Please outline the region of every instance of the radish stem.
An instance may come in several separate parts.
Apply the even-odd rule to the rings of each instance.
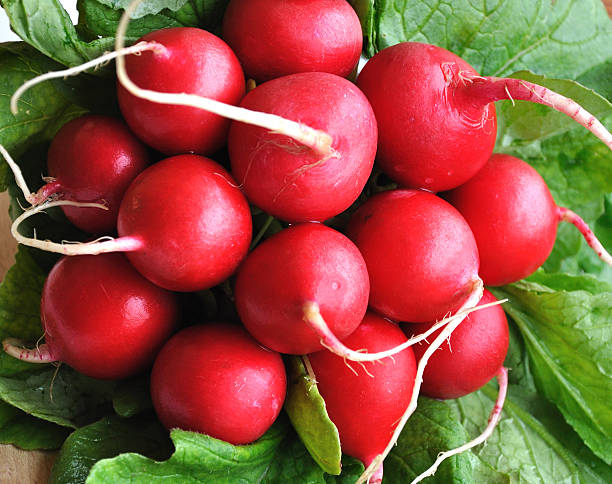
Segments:
[[[612,135],[599,120],[576,102],[543,86],[519,79],[475,76],[471,77],[460,76],[460,81],[456,87],[456,94],[464,96],[467,103],[472,103],[476,102],[486,104],[504,99],[528,101],[545,105],[565,114],[586,128],[601,140],[612,150]]]
[[[45,344],[40,345],[35,348],[25,348],[23,342],[15,338],[8,338],[2,341],[3,348],[6,353],[15,358],[31,363],[51,363],[59,360],[52,355],[47,345]]]
[[[594,233],[582,218],[574,212],[564,207],[557,207],[557,212],[560,220],[566,222],[573,224],[582,234],[587,243],[595,252],[602,261],[612,267],[612,257],[597,238]]]

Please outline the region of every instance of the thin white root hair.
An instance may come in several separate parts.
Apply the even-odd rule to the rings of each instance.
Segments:
[[[13,159],[3,145],[0,144],[0,152],[5,159],[10,168],[13,173],[16,183],[18,187],[22,192],[26,200],[30,203],[33,198],[34,195],[29,188],[24,178],[21,170],[17,163]]]
[[[159,50],[164,48],[160,44],[153,42],[139,42],[138,44],[118,50],[106,53],[99,57],[85,63],[81,65],[63,70],[46,73],[29,80],[20,86],[11,97],[10,104],[10,108],[13,115],[18,114],[18,101],[27,90],[38,84],[52,79],[63,78],[76,75],[87,70],[98,67],[107,63],[114,59],[127,55],[138,54],[150,50]]]
[[[165,93],[139,88],[129,77],[126,70],[124,55],[116,58],[116,69],[119,82],[134,96],[153,102],[161,104],[179,105],[197,108],[230,119],[263,128],[290,137],[311,149],[322,156],[333,156],[336,152],[332,147],[333,139],[328,133],[310,127],[301,123],[289,120],[277,115],[249,110],[200,96],[186,93]],[[125,10],[119,22],[116,35],[115,50],[120,52],[124,47],[126,31],[132,14],[143,0],[133,0]]]
[[[414,479],[410,484],[416,484],[428,477],[433,476],[442,462],[447,459],[453,456],[464,452],[486,441],[492,434],[500,418],[507,391],[508,382],[507,369],[502,367],[497,376],[499,386],[499,390],[497,399],[493,409],[489,417],[488,424],[483,433],[471,441],[464,444],[454,449],[440,453],[433,465]]]
[[[466,317],[470,310],[476,306],[483,296],[484,286],[482,280],[478,278],[474,281],[472,290],[467,300],[460,309],[427,349],[418,363],[416,377],[410,402],[383,453],[377,456],[365,470],[356,482],[356,484],[364,484],[378,471],[384,460],[395,446],[406,423],[417,407],[420,390],[422,384],[424,371],[428,361],[432,355],[452,333]]]
[[[374,361],[390,357],[423,340],[448,323],[455,320],[460,317],[465,317],[472,312],[505,303],[507,299],[481,305],[476,306],[478,301],[470,306],[465,305],[452,316],[445,318],[434,325],[422,334],[412,337],[402,344],[388,350],[373,353],[351,350],[341,343],[331,331],[320,313],[319,305],[315,302],[310,301],[305,303],[303,306],[304,321],[308,323],[321,337],[321,342],[322,346],[336,354],[350,360],[359,362]]]

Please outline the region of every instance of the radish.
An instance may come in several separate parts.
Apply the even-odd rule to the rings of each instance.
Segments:
[[[458,398],[477,390],[494,377],[502,366],[507,352],[509,341],[509,332],[505,313],[499,304],[470,314],[445,343],[430,358],[423,376],[422,393],[432,398],[445,399]],[[420,334],[432,328],[433,323],[422,323],[420,324],[404,324],[403,329],[407,336]],[[412,346],[415,356],[419,360],[430,345],[426,342]],[[496,301],[496,298],[486,289],[480,303],[485,304]],[[439,334],[438,330],[433,336]]]
[[[237,310],[241,320],[251,335],[262,344],[278,352],[292,354],[305,354],[324,349],[320,342],[322,335],[304,320],[304,305],[313,302],[317,304],[331,331],[337,338],[343,339],[355,330],[365,314],[368,302],[369,283],[365,263],[357,248],[342,234],[326,226],[315,223],[308,223],[293,226],[278,233],[265,240],[248,255],[237,274],[234,293]]]
[[[443,200],[428,192],[415,190],[394,190],[380,193],[370,198],[353,214],[348,227],[348,236],[353,240],[365,259],[370,280],[370,306],[385,316],[397,321],[424,322],[442,318],[447,313],[456,311],[474,292],[480,281],[478,275],[479,259],[475,240],[468,225],[459,212]]]
[[[324,73],[301,73],[272,80],[259,86],[247,94],[240,105],[244,108],[271,113],[290,119],[294,119],[325,132],[333,138],[333,154],[326,156],[302,148],[291,139],[245,123],[232,123],[228,141],[232,172],[251,202],[273,216],[289,222],[322,221],[332,217],[347,209],[359,196],[372,170],[376,149],[377,131],[375,118],[367,99],[352,83],[335,75]]]
[[[496,286],[511,283],[528,276],[544,263],[553,248],[559,221],[567,221],[576,225],[595,252],[608,264],[612,266],[612,258],[581,218],[566,208],[557,207],[545,182],[535,169],[520,159],[504,154],[494,154],[487,163],[471,180],[459,187],[444,194],[445,198],[460,211],[467,221],[476,239],[481,262],[480,275],[487,285]]]
[[[343,453],[353,456],[369,466],[377,455],[381,454],[391,439],[396,425],[409,403],[412,393],[416,376],[416,363],[412,350],[408,349],[396,355],[376,362],[363,363],[363,367],[350,368],[343,358],[329,352],[321,351],[307,356],[319,391],[324,400],[329,417],[338,429]],[[346,345],[355,349],[365,348],[369,351],[378,351],[404,343],[407,339],[400,329],[394,324],[373,313],[367,313],[358,328],[343,341]],[[382,465],[369,483],[382,482]]]
[[[65,215],[75,226],[90,233],[115,232],[119,206],[124,193],[131,182],[148,164],[148,154],[145,147],[138,141],[123,122],[112,117],[96,115],[86,115],[69,121],[61,128],[53,139],[49,149],[47,163],[50,180],[36,193],[27,198],[34,205],[42,202],[50,196],[55,195],[63,199],[85,202],[104,202],[110,210],[101,212],[99,209],[62,206]]]
[[[283,362],[279,354],[262,347],[239,326],[216,323],[189,327],[181,331],[167,342],[156,359],[151,376],[151,394],[156,412],[163,425],[169,429],[176,428],[200,432],[236,445],[251,443],[265,433],[275,420],[282,408],[286,392],[286,376]]]
[[[120,238],[81,244],[61,244],[29,238],[19,234],[18,227],[23,220],[49,207],[61,205],[63,201],[49,202],[30,209],[15,219],[11,231],[18,242],[40,249],[67,255],[94,254],[123,251],[141,274],[154,283],[169,290],[182,291],[195,291],[209,288],[227,279],[236,269],[248,250],[252,232],[250,209],[246,200],[228,173],[215,161],[196,155],[179,155],[159,162],[143,171],[132,183],[126,192],[120,207],[117,228]]]
[[[540,86],[523,80],[480,76],[472,67],[460,58],[444,49],[431,45],[413,42],[404,42],[384,49],[370,59],[358,77],[357,84],[371,102],[379,124],[379,149],[377,159],[383,171],[400,184],[410,187],[427,189],[435,192],[455,188],[470,179],[487,161],[493,150],[496,134],[496,117],[493,102],[501,99],[526,100],[546,105],[566,114],[590,130],[612,149],[612,135],[590,114],[573,101]]]
[[[41,303],[41,318],[46,342],[35,349],[23,349],[19,341],[8,339],[3,342],[4,349],[15,358],[34,363],[46,363],[61,361],[90,377],[104,379],[120,379],[132,376],[147,368],[153,361],[158,351],[177,326],[179,312],[177,299],[174,294],[154,285],[141,276],[121,254],[105,254],[100,256],[64,257],[53,267],[44,284]]]
[[[146,51],[137,56],[129,56],[126,60],[126,69],[131,79],[145,89],[169,93],[186,93],[195,94],[230,104],[238,104],[245,93],[244,75],[238,60],[230,48],[221,39],[206,31],[197,28],[181,27],[154,31],[142,37],[139,42],[158,45],[159,49]],[[137,136],[147,144],[166,154],[175,154],[191,152],[206,154],[213,153],[225,144],[229,121],[219,116],[192,107],[163,105],[141,99],[128,91],[120,82],[117,91],[121,111],[128,124]]]
[[[349,76],[356,66],[360,56],[362,45],[362,33],[359,18],[349,3],[344,0],[291,0],[279,2],[278,0],[231,0],[228,5],[223,20],[223,38],[238,56],[247,76],[260,82],[295,73],[315,71],[332,73],[344,77]]]

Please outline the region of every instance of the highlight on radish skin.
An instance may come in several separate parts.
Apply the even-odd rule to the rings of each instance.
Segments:
[[[327,72],[343,77],[349,76],[356,66],[361,53],[363,36],[359,19],[353,8],[344,0],[292,0],[280,2],[276,0],[231,0],[228,5],[224,14],[222,36],[239,58],[247,77],[262,82],[275,78],[301,72]]]
[[[377,160],[385,173],[402,185],[414,188],[424,188],[435,192],[452,189],[466,182],[486,163],[494,148],[496,133],[496,117],[493,102],[501,99],[524,100],[544,104],[566,114],[592,132],[612,149],[612,136],[599,121],[573,101],[545,88],[523,80],[482,77],[465,61],[443,48],[416,42],[404,42],[385,48],[368,61],[358,77],[357,83],[371,102],[379,124],[380,133]]]
[[[468,182],[443,195],[466,219],[475,237],[480,257],[480,275],[487,285],[496,286],[511,283],[527,277],[545,262],[554,245],[559,221],[568,221],[578,227],[587,242],[604,262],[612,266],[612,258],[581,218],[569,210],[556,205],[545,182],[533,167],[518,158],[504,154],[493,154],[483,168]]]
[[[22,343],[13,339],[4,340],[3,345],[6,352],[19,359],[35,363],[63,362],[87,376],[104,379],[120,379],[135,375],[151,364],[158,351],[177,326],[179,313],[178,302],[174,294],[156,286],[141,276],[121,254],[105,254],[98,256],[64,257],[53,267],[44,284],[41,303],[41,320],[46,342],[34,349],[25,349]]]
[[[416,377],[416,361],[410,348],[394,356],[383,359],[375,363],[363,363],[364,367],[356,364],[353,370],[342,357],[322,350],[307,357],[314,372],[318,389],[324,400],[329,417],[338,429],[342,452],[358,459],[367,467],[377,455],[381,454],[391,438],[398,421],[409,403]],[[369,311],[355,331],[343,341],[346,345],[355,350],[364,348],[371,352],[376,352],[400,345],[406,341],[406,337],[395,324]],[[382,482],[382,465],[377,475],[369,483]]]
[[[117,227],[119,238],[80,244],[64,244],[38,240],[19,234],[18,229],[23,220],[48,207],[69,202],[57,201],[30,208],[14,221],[11,231],[19,243],[66,255],[97,254],[111,252],[124,252],[140,273],[156,284],[170,290],[191,292],[211,287],[228,278],[236,269],[248,251],[252,233],[252,222],[248,203],[229,174],[216,162],[197,155],[179,155],[156,163],[138,175],[126,192],[120,206]]]

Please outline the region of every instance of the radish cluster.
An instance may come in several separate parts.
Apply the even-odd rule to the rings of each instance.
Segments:
[[[498,302],[482,286],[510,283],[534,272],[550,254],[559,220],[573,220],[605,261],[611,258],[575,214],[557,207],[540,177],[524,161],[492,153],[496,134],[495,99],[529,97],[515,80],[483,78],[460,58],[435,46],[409,42],[383,50],[368,62],[354,84],[345,78],[357,67],[362,37],[356,15],[345,1],[231,1],[223,24],[224,40],[197,28],[172,28],[149,33],[117,59],[119,105],[124,121],[90,115],[68,122],[50,145],[47,184],[33,195],[7,155],[30,207],[15,221],[12,232],[21,243],[65,255],[49,273],[40,308],[46,343],[32,351],[11,338],[3,343],[8,353],[28,361],[63,361],[93,378],[126,378],[152,367],[151,392],[156,411],[164,426],[198,431],[237,445],[257,440],[277,418],[285,399],[286,377],[280,353],[302,355],[309,361],[344,450],[368,466],[363,478],[380,483],[383,461],[416,405],[419,391],[436,398],[455,398],[473,392],[498,375],[502,403],[506,385],[503,364],[508,345],[508,325]],[[235,305],[242,327],[228,322],[181,321],[177,292],[200,292],[228,281],[234,288]],[[83,230],[109,237],[84,244],[60,244],[24,236],[18,229],[22,220],[51,206],[62,206],[70,220]],[[381,169],[403,187],[370,197],[351,213],[342,232],[321,223],[344,213],[360,197],[376,159]],[[250,204],[291,225],[252,248],[253,229]],[[578,109],[571,115],[609,143],[609,134]],[[226,144],[231,170],[210,158]],[[546,105],[559,95],[531,86]],[[245,75],[264,82],[245,95]],[[152,150],[170,156],[148,166]],[[120,52],[128,16],[124,18],[117,36]],[[245,24],[254,25],[261,34],[246,34]],[[307,21],[310,30],[297,29],[295,20]],[[315,43],[312,32],[326,32]],[[494,306],[469,313],[483,303]],[[346,360],[359,362],[355,373]],[[79,317],[85,303],[89,316]]]

